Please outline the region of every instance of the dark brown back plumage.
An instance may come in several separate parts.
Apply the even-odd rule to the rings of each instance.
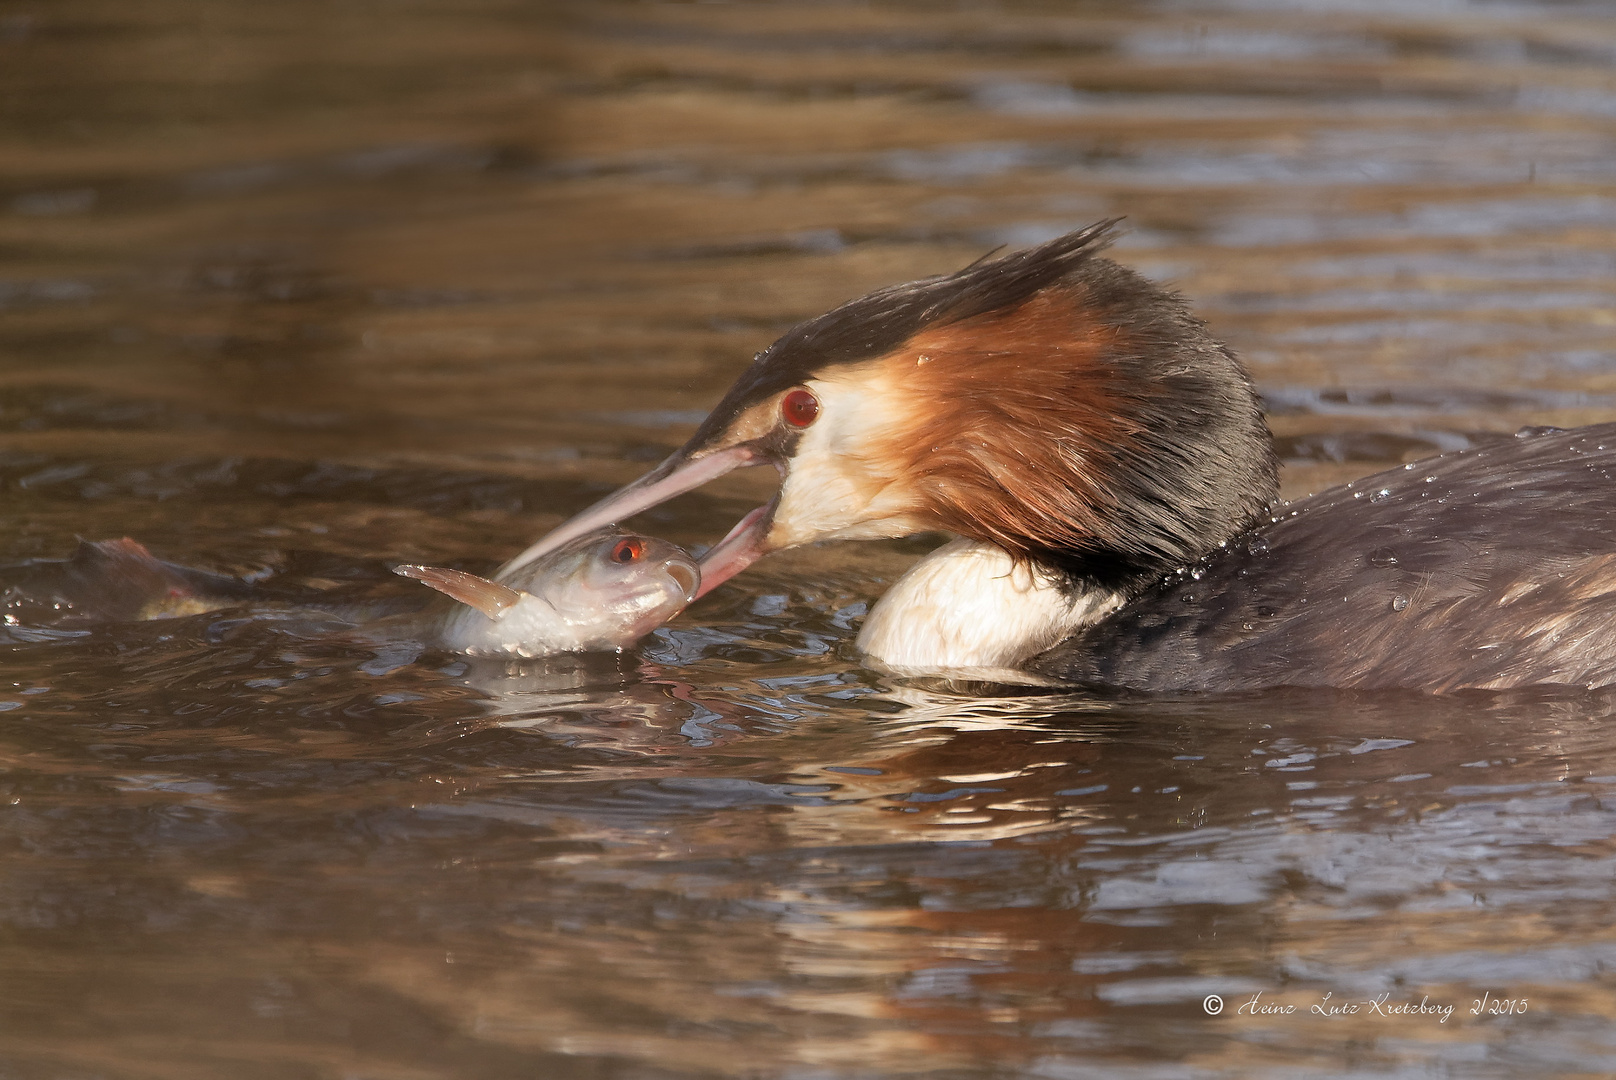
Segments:
[[[1064,680],[1152,690],[1236,690],[1292,685],[1444,691],[1553,683],[1587,687],[1616,683],[1616,423],[1564,432],[1529,433],[1397,469],[1298,501],[1186,574],[1173,576],[1114,615],[1034,659],[1029,668]]]

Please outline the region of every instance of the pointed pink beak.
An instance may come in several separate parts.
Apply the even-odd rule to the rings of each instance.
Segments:
[[[768,463],[768,459],[750,446],[741,445],[691,459],[676,453],[652,471],[567,520],[495,572],[497,579],[538,559],[574,539],[598,529],[612,525],[694,489],[739,468]],[[751,512],[701,559],[701,583],[698,598],[750,565],[767,552],[763,545],[777,500]]]
[[[701,583],[695,598],[699,598],[748,567],[768,551],[764,545],[778,501],[777,497],[768,503],[750,512],[721,540],[700,559]]]

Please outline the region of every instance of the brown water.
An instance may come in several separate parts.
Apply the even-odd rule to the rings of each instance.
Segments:
[[[68,554],[76,537],[136,536],[166,559],[367,600],[411,595],[386,567],[403,559],[486,569],[679,444],[750,356],[784,328],[850,296],[1119,213],[1132,223],[1118,257],[1181,288],[1249,362],[1270,404],[1292,495],[1521,425],[1616,420],[1616,23],[1605,4],[1468,0],[669,5],[622,3],[0,0],[0,562]],[[767,560],[625,656],[510,667],[362,644],[303,616],[252,609],[126,626],[0,630],[0,1075],[8,1078],[857,1078],[1548,1077],[1616,1074],[1616,699],[1609,695],[1368,696],[1322,693],[1161,700],[948,694],[865,671],[848,645],[866,606],[924,543],[817,548]],[[640,522],[680,543],[712,543],[762,492],[741,475]],[[1451,1016],[1394,1011],[1425,999]],[[1523,998],[1512,1016],[1474,1004]]]

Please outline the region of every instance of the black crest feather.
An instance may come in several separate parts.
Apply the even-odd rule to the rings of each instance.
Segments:
[[[699,446],[750,404],[801,383],[828,367],[862,361],[892,352],[917,333],[1015,306],[1070,274],[1111,245],[1119,219],[1108,219],[1035,247],[995,259],[988,255],[953,273],[885,287],[845,303],[827,313],[797,325],[760,353],[717,405],[691,441],[690,447]]]

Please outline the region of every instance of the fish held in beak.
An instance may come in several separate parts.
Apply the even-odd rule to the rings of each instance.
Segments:
[[[679,613],[695,596],[702,580],[697,562],[672,543],[628,533],[594,532],[570,541],[511,572],[501,572],[495,581],[454,569],[406,565],[395,566],[395,573],[418,580],[464,604],[439,624],[439,638],[448,647],[471,654],[535,657],[567,652],[622,650]]]
[[[736,469],[770,463],[770,458],[755,446],[742,444],[691,457],[684,450],[672,456],[655,469],[569,519],[501,567],[495,575],[501,581],[582,536],[617,523],[703,485]],[[698,598],[741,571],[765,553],[764,542],[777,499],[747,515],[733,530],[701,559]]]

